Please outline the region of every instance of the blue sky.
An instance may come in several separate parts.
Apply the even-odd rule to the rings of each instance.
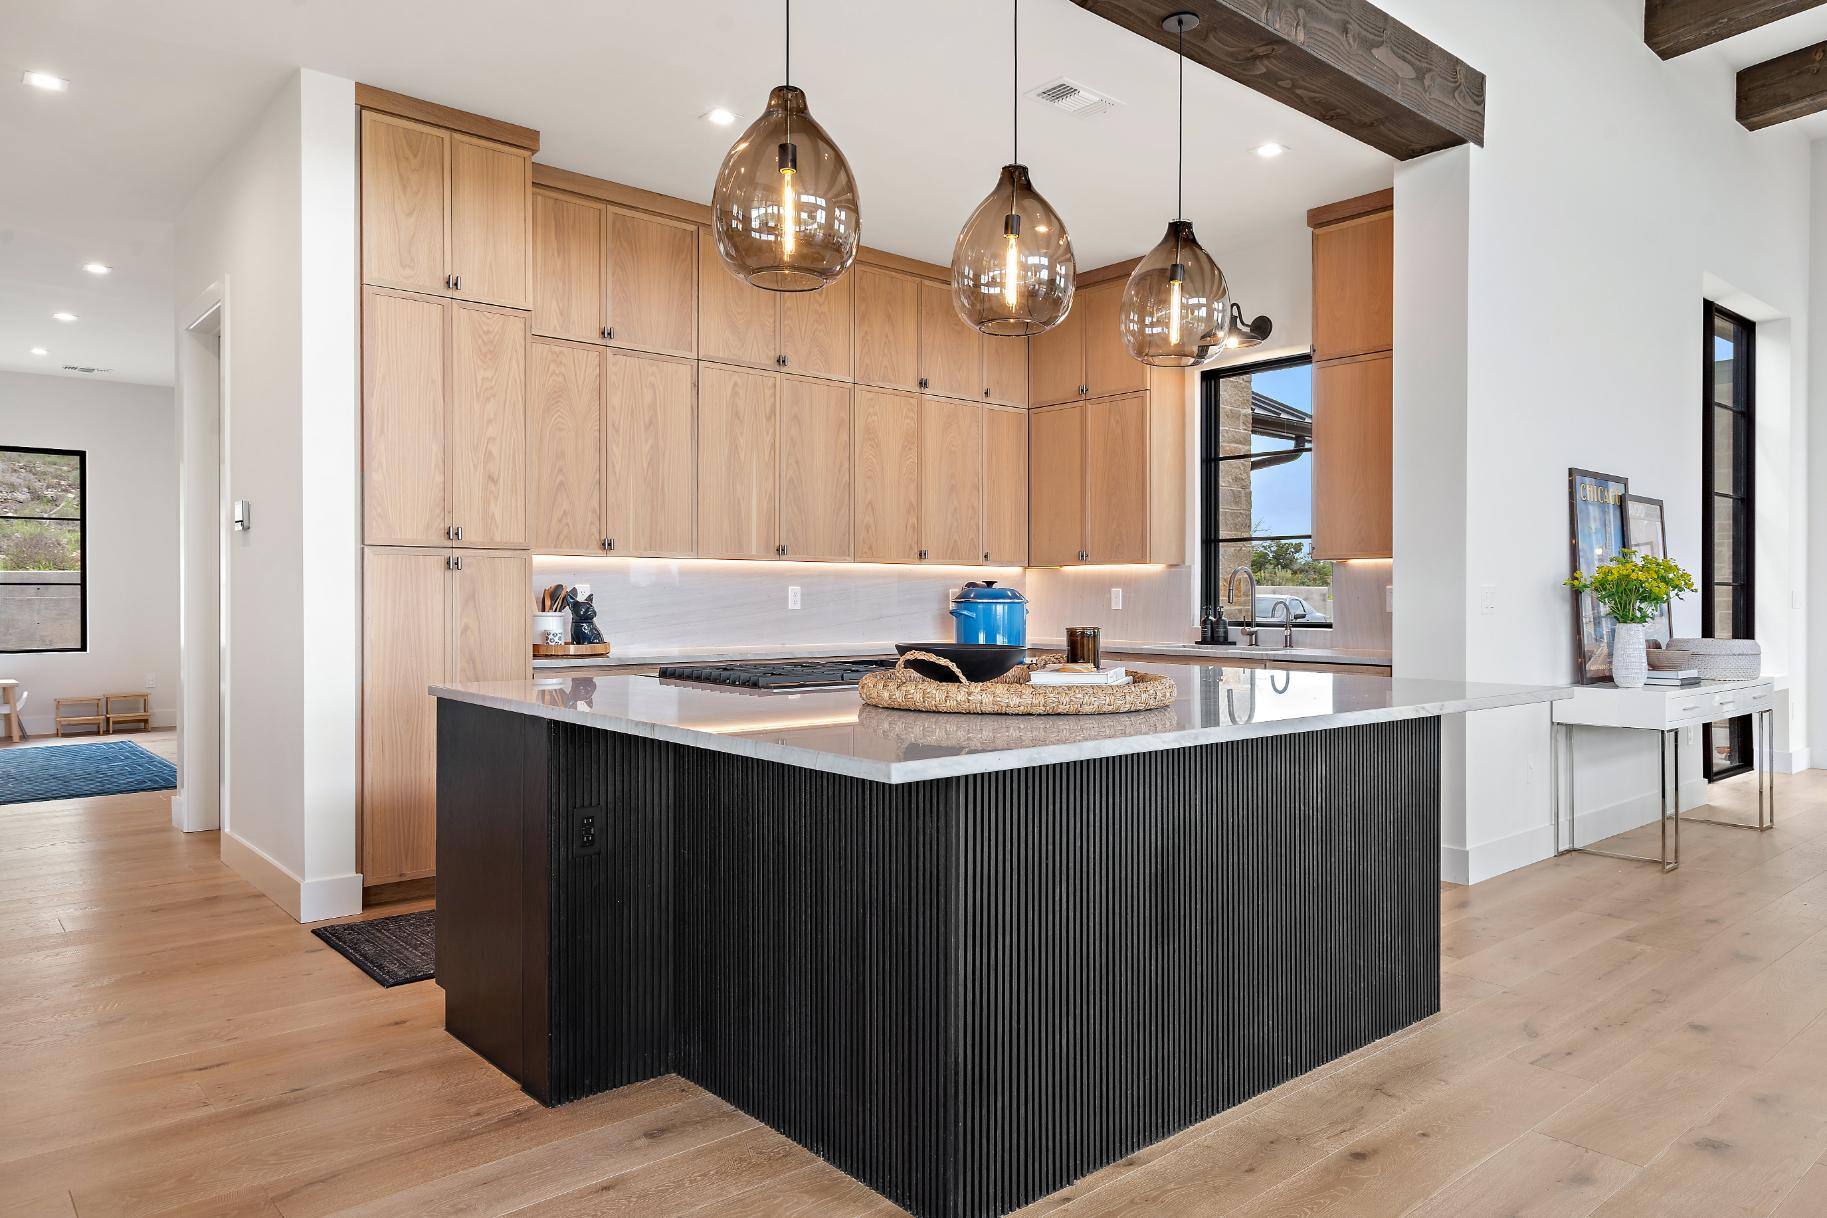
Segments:
[[[1299,460],[1254,473],[1252,489],[1252,513],[1257,531],[1266,535],[1303,535],[1311,533],[1312,461],[1310,454]],[[1253,378],[1253,391],[1310,412],[1312,400],[1312,371],[1309,365],[1258,373]],[[1288,441],[1255,437],[1253,441],[1253,451],[1275,451],[1287,448]]]

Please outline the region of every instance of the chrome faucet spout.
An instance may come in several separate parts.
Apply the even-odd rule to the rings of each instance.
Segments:
[[[1247,646],[1257,646],[1257,626],[1255,616],[1255,610],[1257,595],[1257,582],[1251,567],[1240,565],[1232,570],[1227,578],[1226,591],[1226,599],[1235,605],[1236,601],[1236,579],[1241,574],[1248,582],[1248,591],[1249,597],[1244,623],[1240,629],[1245,638]]]

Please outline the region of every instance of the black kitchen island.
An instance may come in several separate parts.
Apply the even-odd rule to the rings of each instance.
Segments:
[[[849,689],[771,697],[630,677],[438,687],[438,969],[449,1031],[551,1105],[674,1071],[765,1122],[919,1215],[989,1215],[1011,1211],[1133,1151],[1439,1010],[1439,716],[1551,700],[1566,691],[1161,665],[1181,686],[1175,707],[1129,716],[1031,719],[924,715],[862,707]]]

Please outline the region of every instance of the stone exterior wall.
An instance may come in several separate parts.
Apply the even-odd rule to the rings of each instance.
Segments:
[[[0,652],[76,648],[82,644],[81,573],[68,571],[0,571]]]
[[[1219,380],[1220,455],[1250,452],[1252,408],[1252,376],[1234,376]],[[1252,533],[1252,506],[1249,461],[1226,461],[1219,463],[1219,514],[1221,537],[1249,537]],[[1222,545],[1220,551],[1220,588],[1236,567],[1250,567],[1252,546],[1245,542]],[[1241,606],[1226,616],[1247,619],[1249,610]]]

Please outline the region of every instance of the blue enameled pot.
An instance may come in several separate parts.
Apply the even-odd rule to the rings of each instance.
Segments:
[[[965,584],[954,599],[951,614],[955,620],[955,642],[962,644],[987,644],[1009,646],[1026,646],[1027,599],[1018,589],[996,586],[994,581],[973,582]]]

